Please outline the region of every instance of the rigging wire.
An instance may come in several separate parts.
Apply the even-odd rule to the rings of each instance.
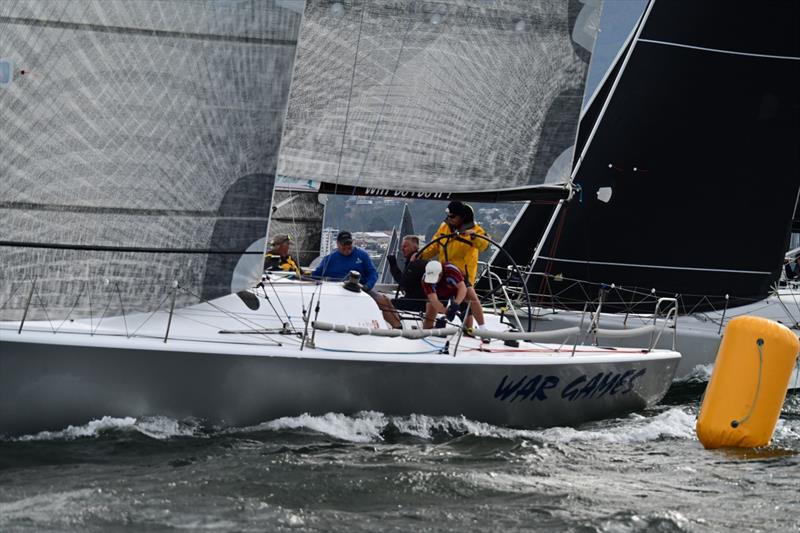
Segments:
[[[354,86],[362,33],[367,2],[362,3],[359,24],[350,83],[347,102],[345,112],[345,117],[339,153],[333,194],[337,196],[339,186],[344,147],[349,123],[350,111]],[[324,278],[330,262],[323,259],[320,265],[321,267],[320,277]]]
[[[407,22],[401,41],[395,64],[392,70],[387,89],[371,135],[357,176],[357,180],[353,187],[353,192],[363,176],[363,173],[373,144],[379,128],[383,120],[384,113],[393,87],[397,72],[401,63],[402,56],[404,52],[408,36],[413,25],[413,14],[416,10],[416,0],[413,0],[408,9]]]

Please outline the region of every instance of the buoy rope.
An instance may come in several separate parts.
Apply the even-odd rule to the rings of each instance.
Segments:
[[[760,390],[763,365],[763,353],[762,349],[764,342],[763,338],[758,338],[756,342],[759,356],[759,368],[757,385],[753,400],[749,411],[745,417],[739,420],[735,420],[731,421],[731,427],[736,428],[740,425],[748,420],[754,411],[757,400]]]

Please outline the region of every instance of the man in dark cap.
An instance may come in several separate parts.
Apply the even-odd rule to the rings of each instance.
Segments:
[[[290,236],[285,234],[276,234],[271,241],[271,250],[265,254],[264,271],[293,271],[300,277],[301,271],[296,263],[289,253],[289,249],[291,242]]]
[[[342,280],[348,276],[351,270],[361,273],[361,284],[370,292],[377,281],[378,274],[375,266],[366,251],[353,245],[352,233],[345,231],[340,231],[337,236],[336,241],[337,250],[324,257],[311,275],[317,278],[328,278]]]

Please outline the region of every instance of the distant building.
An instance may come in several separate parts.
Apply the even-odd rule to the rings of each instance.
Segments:
[[[353,232],[353,237],[355,245],[365,250],[376,263],[381,259],[388,246],[391,236],[391,232],[379,231],[368,231],[366,232]]]
[[[339,232],[339,230],[335,228],[324,228],[322,231],[320,246],[320,256],[323,257],[329,254],[336,249],[336,237]]]

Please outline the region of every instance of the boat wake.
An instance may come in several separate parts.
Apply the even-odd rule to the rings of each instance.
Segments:
[[[697,365],[686,375],[675,381],[678,383],[694,384],[697,383],[707,383],[710,379],[713,369],[713,364],[703,364]]]
[[[189,419],[181,421],[161,416],[136,418],[132,417],[117,417],[105,416],[80,426],[69,426],[63,430],[53,431],[45,431],[30,435],[23,435],[12,440],[24,442],[41,441],[73,440],[81,438],[95,437],[114,432],[135,432],[154,439],[163,440],[178,437],[189,437],[198,436],[201,432],[201,426],[199,421]]]
[[[532,441],[538,444],[560,444],[580,442],[590,442],[610,444],[634,444],[669,439],[695,439],[696,410],[691,406],[665,406],[661,412],[653,411],[647,414],[633,414],[620,418],[590,423],[577,427],[557,427],[538,430],[505,428],[461,417],[415,415],[405,416],[390,416],[376,411],[366,411],[351,415],[332,413],[315,416],[307,414],[276,419],[251,426],[227,428],[206,428],[198,419],[177,420],[162,416],[137,418],[106,416],[79,426],[72,426],[56,431],[48,431],[7,439],[20,442],[49,441],[68,441],[85,438],[94,438],[115,434],[139,434],[158,441],[179,438],[212,438],[216,436],[253,437],[257,434],[276,434],[291,433],[310,434],[351,443],[380,443],[411,439],[424,442],[443,442],[467,436],[477,438]],[[775,441],[800,439],[800,395],[790,395],[775,431]]]
[[[410,439],[426,442],[444,442],[466,436],[481,438],[512,440],[528,440],[546,444],[557,444],[571,442],[638,443],[668,438],[685,439],[694,438],[695,415],[685,408],[674,407],[653,416],[633,415],[622,418],[588,424],[576,428],[558,427],[539,430],[526,430],[501,427],[460,417],[415,415],[405,416],[389,416],[379,412],[367,411],[350,416],[338,413],[332,413],[316,416],[306,414],[267,421],[253,426],[218,429],[204,428],[198,420],[176,420],[161,416],[141,418],[126,417],[118,418],[107,416],[80,426],[70,426],[60,431],[46,431],[12,439],[21,442],[44,441],[68,441],[84,438],[94,438],[115,434],[137,433],[156,440],[191,437],[204,438],[219,436],[252,436],[265,433],[310,433],[350,443],[379,443]]]

